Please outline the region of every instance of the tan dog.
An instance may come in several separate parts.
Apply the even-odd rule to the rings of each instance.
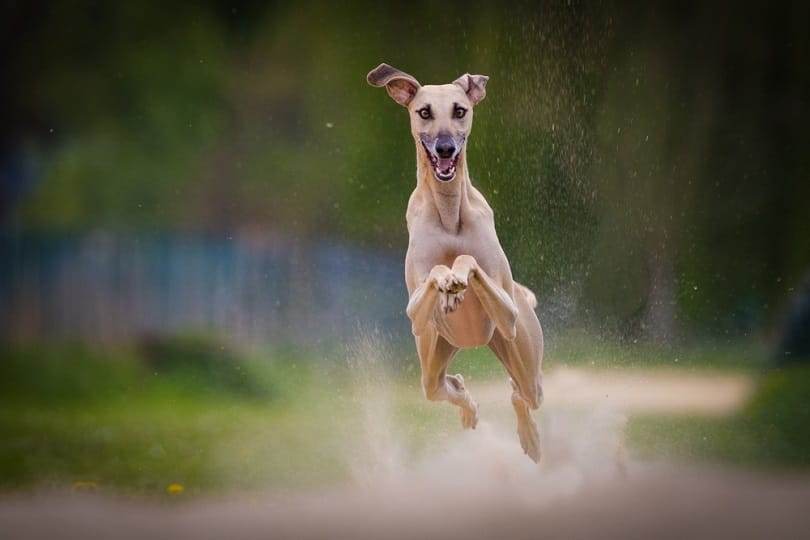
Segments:
[[[465,74],[451,84],[422,86],[414,77],[382,63],[367,75],[368,84],[385,88],[394,100],[408,109],[417,150],[417,185],[410,198],[406,216],[410,240],[405,263],[405,275],[410,298],[407,308],[420,360],[424,394],[428,400],[447,400],[460,407],[463,428],[474,428],[478,420],[478,406],[467,392],[462,375],[447,375],[446,370],[459,349],[488,345],[506,368],[513,389],[512,402],[517,415],[519,439],[524,450],[535,462],[541,458],[539,431],[529,409],[538,409],[542,401],[541,369],[543,342],[541,326],[533,310],[537,302],[532,291],[513,281],[510,267],[496,234],[492,210],[480,192],[471,185],[466,162],[466,141],[472,127],[473,107],[485,97],[486,76]]]

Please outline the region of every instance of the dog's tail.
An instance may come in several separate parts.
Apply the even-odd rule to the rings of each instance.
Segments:
[[[514,284],[515,286],[516,294],[523,294],[526,298],[533,309],[537,307],[537,302],[536,295],[527,287],[519,283],[515,282]]]

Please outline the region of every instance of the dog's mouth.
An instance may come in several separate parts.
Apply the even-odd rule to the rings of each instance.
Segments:
[[[437,179],[443,182],[449,182],[455,178],[459,158],[461,152],[456,152],[454,156],[449,158],[444,158],[440,157],[430,150],[426,144],[422,142],[424,149],[433,169],[434,175]]]

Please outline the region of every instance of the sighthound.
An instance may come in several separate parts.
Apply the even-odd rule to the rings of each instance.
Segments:
[[[411,321],[422,372],[422,387],[427,400],[446,400],[459,407],[463,428],[475,428],[478,421],[478,405],[471,397],[460,374],[448,375],[446,370],[459,349],[488,345],[507,370],[513,391],[511,400],[517,416],[520,442],[526,455],[539,462],[541,452],[538,427],[530,413],[542,403],[542,374],[543,334],[535,312],[536,298],[531,291],[513,280],[509,263],[496,235],[492,210],[483,196],[471,183],[466,163],[466,142],[472,126],[473,109],[485,96],[487,76],[464,74],[451,84],[422,86],[415,78],[386,64],[382,64],[368,74],[367,81],[374,87],[385,87],[391,98],[408,109],[417,152],[417,185],[410,198],[406,215],[409,243],[405,263],[405,274],[409,296],[407,314]]]

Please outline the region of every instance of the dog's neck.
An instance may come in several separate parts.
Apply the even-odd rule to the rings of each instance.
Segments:
[[[452,234],[457,234],[461,228],[463,219],[463,213],[469,202],[468,196],[470,181],[467,169],[466,158],[466,147],[462,149],[457,165],[455,178],[448,182],[442,182],[436,179],[433,172],[433,168],[421,145],[417,145],[417,190],[423,190],[430,197],[437,212],[443,229]]]

